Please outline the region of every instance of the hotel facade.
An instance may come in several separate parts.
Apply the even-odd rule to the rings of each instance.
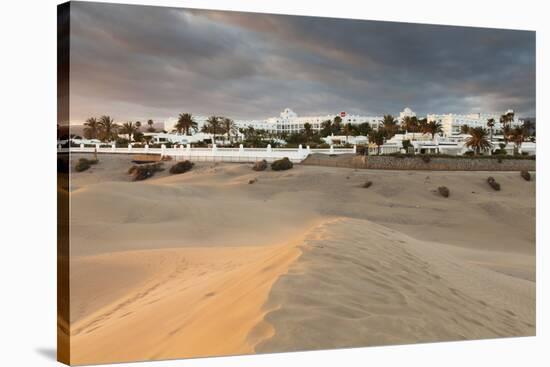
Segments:
[[[276,117],[272,117],[264,119],[252,120],[235,120],[235,125],[240,129],[251,127],[255,129],[260,129],[275,134],[285,133],[289,134],[303,131],[306,123],[310,124],[314,131],[321,131],[323,122],[329,120],[333,121],[335,117],[339,116],[342,120],[342,124],[350,123],[354,125],[365,123],[369,123],[375,129],[383,122],[383,116],[369,116],[349,114],[343,111],[332,114],[322,115],[300,116],[290,108],[286,108]],[[502,128],[499,114],[478,113],[468,114],[428,114],[426,117],[428,121],[435,121],[442,124],[443,134],[445,137],[460,135],[461,126],[466,125],[470,127],[479,127],[488,128],[487,123],[490,118],[495,119],[495,124],[494,129],[495,133],[499,132]],[[400,124],[405,117],[417,117],[416,113],[408,107],[399,113],[397,120]],[[165,124],[165,130],[169,132],[173,131],[177,122],[177,119],[169,119]],[[193,116],[198,125],[199,131],[209,118],[205,116]],[[516,126],[520,125],[524,122],[515,116],[511,125]],[[506,112],[513,112],[511,109]]]
[[[497,114],[478,113],[468,114],[454,114],[451,113],[447,114],[427,114],[427,121],[435,121],[442,124],[443,134],[445,136],[450,136],[459,135],[461,132],[461,128],[464,124],[472,128],[478,127],[489,128],[487,124],[489,119],[493,119],[495,123],[493,129],[495,133],[500,133],[503,127],[500,121],[501,115]],[[512,126],[519,126],[524,122],[514,115],[514,119],[511,123]],[[508,110],[507,113],[513,113],[513,110]]]

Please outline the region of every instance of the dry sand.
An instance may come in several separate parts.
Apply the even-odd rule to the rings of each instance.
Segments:
[[[345,347],[531,335],[535,335],[535,182],[525,182],[517,172],[491,173],[503,187],[500,192],[493,191],[484,181],[489,174],[481,172],[399,172],[304,166],[281,172],[254,172],[248,164],[199,164],[187,174],[171,176],[165,171],[144,182],[130,182],[126,174],[131,157],[99,155],[100,164],[71,176],[71,360],[76,364]],[[450,198],[440,198],[435,189],[443,184],[451,190]],[[367,190],[360,186],[367,179],[374,182]]]

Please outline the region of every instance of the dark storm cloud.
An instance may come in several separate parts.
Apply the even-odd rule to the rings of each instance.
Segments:
[[[432,112],[499,112],[511,107],[522,115],[535,115],[535,36],[533,32],[304,17],[297,17],[93,3],[72,3],[71,73],[71,119],[77,123],[89,116],[107,113],[119,120],[156,118],[164,119],[184,111],[200,114],[221,114],[239,118],[269,117],[288,105],[301,114],[341,111],[373,114],[396,113],[408,104],[421,114]]]

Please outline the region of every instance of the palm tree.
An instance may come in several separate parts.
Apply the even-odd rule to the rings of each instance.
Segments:
[[[418,128],[418,119],[414,116],[405,116],[402,121],[402,126],[405,130],[406,134],[408,132],[416,132]]]
[[[134,134],[137,132],[137,129],[134,123],[132,122],[124,122],[120,130],[121,133],[124,134],[128,135],[128,138],[131,143],[132,143]]]
[[[487,138],[487,130],[481,127],[476,127],[469,130],[470,137],[465,140],[465,145],[470,148],[473,148],[476,156],[482,151],[489,149],[491,149],[492,145]]]
[[[424,134],[427,133],[428,126],[428,122],[427,118],[423,118],[423,119],[418,120],[418,131]]]
[[[103,141],[110,141],[114,140],[118,137],[117,132],[120,126],[114,123],[114,120],[110,116],[104,115],[99,118],[100,132],[100,139]]]
[[[326,137],[330,135],[331,133],[332,120],[326,120],[321,123],[321,135],[324,137]]]
[[[305,123],[304,126],[304,134],[306,138],[307,141],[311,141],[310,140],[313,135],[312,125],[309,123]]]
[[[212,135],[212,143],[215,144],[215,140],[216,134],[221,133],[221,126],[219,117],[215,116],[210,116],[207,120],[205,125],[204,125],[202,129],[203,131]]]
[[[221,122],[223,129],[227,135],[228,140],[232,143],[231,137],[236,134],[237,130],[236,124],[235,123],[232,119],[225,117],[224,117]]]
[[[443,133],[442,124],[438,122],[434,121],[430,121],[425,124],[423,124],[422,129],[422,133],[425,134],[431,134],[432,138],[432,142],[434,140],[435,134],[438,134]]]
[[[398,124],[397,121],[392,115],[388,114],[383,116],[383,122],[382,120],[383,130],[381,131],[385,132],[386,138],[390,139],[390,138],[394,136],[398,128]]]
[[[149,135],[144,135],[143,138],[145,140],[146,144],[150,144],[150,142],[153,138],[153,136]]]
[[[470,127],[466,124],[465,124],[461,126],[460,129],[461,134],[469,134],[470,132]]]
[[[97,139],[100,128],[98,120],[94,117],[89,117],[84,124],[85,127],[83,133],[85,138],[90,139]]]
[[[490,131],[490,141],[492,144],[493,138],[493,129],[495,125],[495,119],[493,118],[489,118],[487,121],[487,126],[489,127]]]
[[[504,125],[502,129],[502,133],[504,142],[507,144],[508,142],[511,138],[512,130],[510,126],[508,125]]]
[[[154,126],[153,128],[154,123],[152,119],[150,119],[147,121],[147,125],[149,126],[147,130],[149,132],[155,132]]]
[[[345,136],[346,140],[346,144],[348,141],[348,136],[352,134],[353,128],[352,124],[350,123],[348,123],[343,125],[342,132]]]
[[[135,124],[136,130],[139,131],[141,126],[142,126],[141,122],[139,121],[138,120]]]
[[[191,129],[195,131],[197,131],[197,124],[194,120],[192,114],[188,113],[181,113],[178,118],[178,120],[175,126],[176,130],[180,133],[185,132],[186,135],[190,135],[190,131]]]
[[[502,123],[502,130],[505,142],[509,141],[508,140],[508,137],[510,133],[511,124],[514,120],[514,113],[515,112],[511,111],[501,115],[500,120],[501,125]]]
[[[378,130],[372,131],[369,133],[368,138],[369,142],[377,145],[377,154],[380,154],[380,148],[384,143],[386,136],[387,132],[383,130],[385,129],[383,128],[379,128]]]
[[[368,134],[373,130],[368,122],[364,122],[366,123],[362,123],[357,126],[357,131],[358,135],[368,136]]]
[[[516,147],[516,151],[519,152],[519,148],[520,149],[524,139],[524,131],[521,127],[517,127],[513,129],[512,129],[509,136],[510,136],[510,140],[514,143]]]
[[[342,119],[340,116],[336,116],[333,120],[333,122],[331,126],[331,131],[332,133],[337,135],[338,134],[341,132],[341,127]]]

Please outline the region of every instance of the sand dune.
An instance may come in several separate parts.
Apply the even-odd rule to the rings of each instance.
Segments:
[[[219,355],[252,353],[255,344],[273,334],[272,328],[261,320],[265,313],[262,307],[274,282],[299,255],[298,244],[304,241],[299,238],[283,245],[252,247],[189,248],[168,250],[151,250],[132,252],[122,252],[105,255],[90,256],[75,261],[74,267],[79,269],[84,261],[88,265],[95,263],[97,269],[103,270],[108,267],[112,269],[109,273],[93,279],[75,279],[72,286],[89,292],[76,295],[80,300],[79,304],[97,307],[96,311],[72,323],[72,352],[74,363],[79,364]],[[124,279],[112,284],[111,279],[120,277],[113,273],[124,273],[129,263],[140,264],[151,274],[134,277],[134,287],[128,287]],[[103,288],[113,298],[101,305],[92,290]],[[123,295],[118,294],[121,289],[126,290]]]
[[[302,166],[283,172],[253,172],[248,164],[199,164],[190,172],[172,177],[163,171],[145,182],[130,182],[126,174],[131,157],[99,155],[100,163],[86,172],[73,174],[71,182],[71,324],[73,364],[92,363],[341,347],[529,335],[535,333],[535,182],[525,182],[517,172],[490,173],[502,184],[501,192],[493,192],[486,183],[487,172],[397,172]],[[449,186],[452,195],[446,200],[436,193],[438,185]],[[366,179],[373,181],[371,189],[360,188]]]
[[[535,334],[535,286],[533,282],[486,270],[447,255],[445,249],[436,244],[415,240],[403,234],[367,221],[344,219],[336,223],[324,226],[322,235],[307,241],[304,245],[305,252],[289,272],[278,280],[265,307],[270,310],[265,319],[277,330],[273,337],[260,343],[255,349],[259,352],[271,352],[283,350],[304,350],[487,338]]]

